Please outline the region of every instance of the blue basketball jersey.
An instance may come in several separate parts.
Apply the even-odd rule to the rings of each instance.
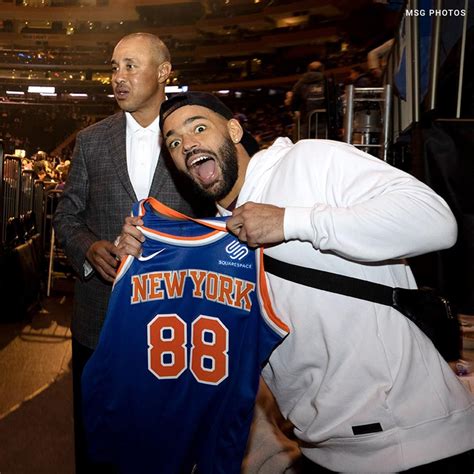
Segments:
[[[122,472],[133,474],[176,474],[196,472],[202,474],[239,473],[249,431],[261,368],[273,349],[289,331],[272,310],[262,265],[263,250],[251,249],[226,232],[225,218],[194,220],[168,208],[150,197],[134,205],[133,214],[142,216],[145,225],[141,229],[145,237],[140,258],[127,257],[122,261],[113,288],[106,318],[97,348],[85,368],[82,381],[84,418],[90,454],[96,461],[117,464]]]

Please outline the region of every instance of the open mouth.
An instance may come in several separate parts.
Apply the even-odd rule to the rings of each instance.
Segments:
[[[118,99],[123,99],[127,97],[128,97],[129,91],[126,89],[119,89],[119,88],[115,90],[115,97]]]
[[[195,154],[187,160],[187,165],[188,169],[192,175],[196,177],[203,185],[210,185],[214,180],[217,170],[216,162],[214,157],[209,154],[202,153],[200,154]]]

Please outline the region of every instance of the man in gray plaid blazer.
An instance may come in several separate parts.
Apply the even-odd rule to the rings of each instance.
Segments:
[[[76,448],[76,472],[107,472],[103,467],[91,466],[86,456],[82,423],[80,378],[84,366],[96,346],[105,316],[119,255],[113,242],[119,236],[124,219],[130,212],[134,202],[147,195],[155,197],[167,205],[181,212],[192,215],[206,213],[193,210],[186,198],[186,184],[174,179],[166,163],[165,146],[160,150],[159,138],[160,134],[157,120],[161,104],[165,99],[165,84],[171,71],[169,53],[165,45],[154,34],[136,33],[122,39],[115,48],[112,61],[112,81],[115,97],[122,111],[83,130],[77,136],[68,179],[54,216],[54,226],[57,237],[77,275],[72,323],[74,404]],[[134,130],[145,133],[145,148],[136,148],[137,139],[133,138]]]

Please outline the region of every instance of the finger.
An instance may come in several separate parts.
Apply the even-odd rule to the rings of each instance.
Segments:
[[[237,225],[237,226],[230,227],[229,226],[227,230],[233,234],[240,239],[241,238],[242,226]]]
[[[99,247],[96,247],[89,257],[90,263],[97,269],[101,268],[105,268],[107,266],[112,268],[112,269],[116,267],[118,263],[117,257],[118,257],[117,247],[112,244],[108,243],[108,245],[103,245]]]
[[[117,246],[118,248],[126,246],[131,246],[136,247],[138,248],[142,246],[142,243],[133,236],[128,234],[122,234],[119,242]]]
[[[239,236],[239,232],[240,233],[243,226],[243,221],[238,216],[237,218],[231,217],[226,223],[227,230],[234,234],[234,235]]]
[[[125,224],[122,228],[122,233],[120,237],[120,240],[127,236],[131,236],[132,237],[136,240],[142,243],[146,240],[143,234],[137,227],[130,225]]]
[[[244,228],[245,227],[240,227],[238,232],[236,235],[239,240],[240,241],[246,243],[247,241],[247,234]]]
[[[133,216],[129,216],[125,218],[125,222],[122,228],[122,229],[126,229],[126,233],[130,233],[134,234],[136,232],[141,232],[135,227],[139,226],[143,226],[145,224],[144,223],[141,217]]]
[[[117,267],[117,258],[119,257],[119,253],[117,248],[114,244],[102,249],[98,252],[98,258],[102,259],[105,262],[113,268]]]
[[[108,273],[103,269],[100,267],[96,267],[96,269],[100,275],[104,280],[108,282],[113,283],[115,279],[115,273],[113,276]]]
[[[132,248],[123,247],[122,249],[122,247],[117,250],[119,250],[119,254],[118,256],[120,260],[128,256],[133,256],[134,258],[138,258],[142,255],[141,250],[137,250]]]
[[[260,245],[256,237],[251,234],[252,233],[244,232],[244,236],[242,239],[240,235],[239,238],[240,241],[245,242],[248,247],[253,248],[257,247]]]
[[[230,219],[229,220],[233,219],[239,216],[240,216],[243,211],[243,206],[241,206],[236,208],[232,211],[232,215]]]
[[[118,260],[114,258],[112,264],[111,264],[98,255],[94,262],[94,266],[99,273],[105,280],[110,282],[114,280],[116,276],[115,268],[118,264]]]
[[[143,225],[143,221],[141,217],[137,216],[127,216],[125,219],[126,224],[137,226],[138,225]]]
[[[131,255],[137,258],[140,257],[142,250],[141,244],[132,238],[122,240],[117,248],[118,253],[120,258],[126,255]]]

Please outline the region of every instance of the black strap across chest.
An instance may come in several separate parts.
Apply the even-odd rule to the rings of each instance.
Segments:
[[[307,286],[322,290],[389,306],[393,306],[393,292],[394,288],[381,284],[371,282],[346,276],[291,264],[276,259],[264,254],[264,270],[269,273],[284,279]]]

